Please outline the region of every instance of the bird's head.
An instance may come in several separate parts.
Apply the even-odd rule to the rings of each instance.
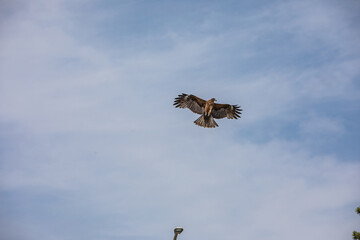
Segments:
[[[215,98],[212,98],[210,99],[212,102],[217,101]]]

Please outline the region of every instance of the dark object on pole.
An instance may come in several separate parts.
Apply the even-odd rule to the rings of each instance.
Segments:
[[[174,235],[175,233],[174,238],[173,240],[176,240],[179,233],[180,235],[183,230],[184,229],[180,227],[176,227],[174,230]]]

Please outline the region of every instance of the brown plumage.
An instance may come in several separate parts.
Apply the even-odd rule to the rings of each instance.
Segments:
[[[197,125],[206,128],[213,128],[218,127],[218,125],[213,118],[219,119],[227,117],[229,119],[235,119],[240,118],[241,113],[242,109],[237,105],[223,104],[217,104],[213,102],[217,100],[214,98],[209,99],[211,100],[206,101],[194,95],[189,95],[184,93],[175,98],[174,104],[176,108],[189,108],[193,112],[202,115],[198,119],[193,122]]]

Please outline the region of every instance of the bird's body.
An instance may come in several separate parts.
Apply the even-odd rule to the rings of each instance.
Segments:
[[[210,116],[213,108],[214,106],[214,101],[217,99],[213,98],[211,99],[207,101],[206,100],[205,106],[204,113],[206,116]]]
[[[213,128],[218,127],[218,125],[213,118],[219,119],[227,117],[229,119],[235,119],[239,118],[242,110],[239,106],[235,105],[223,104],[219,104],[213,103],[217,100],[214,98],[209,99],[211,100],[206,101],[194,95],[189,95],[184,93],[176,98],[174,103],[175,107],[184,108],[188,108],[195,113],[202,115],[196,120],[193,122],[197,125],[206,128]]]

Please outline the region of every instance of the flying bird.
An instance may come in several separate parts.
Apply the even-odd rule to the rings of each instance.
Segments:
[[[242,110],[238,105],[222,104],[213,103],[217,100],[214,98],[210,98],[212,99],[206,101],[194,95],[184,94],[184,93],[175,98],[174,104],[176,108],[189,108],[193,112],[202,115],[198,119],[193,122],[197,125],[206,128],[213,128],[218,127],[218,125],[213,118],[219,119],[227,117],[229,119],[234,119],[241,118],[241,112]]]

